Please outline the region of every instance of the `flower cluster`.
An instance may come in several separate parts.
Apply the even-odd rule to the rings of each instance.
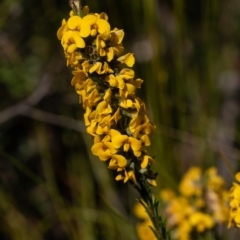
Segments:
[[[145,147],[150,145],[149,134],[155,130],[155,126],[150,121],[146,113],[146,108],[144,103],[140,98],[136,97],[136,89],[140,88],[143,80],[139,79],[135,79],[135,73],[131,68],[134,64],[135,60],[132,53],[121,55],[124,49],[122,43],[124,35],[124,31],[116,28],[112,29],[108,21],[108,17],[105,13],[97,14],[90,13],[87,6],[80,10],[81,14],[76,11],[71,11],[69,19],[62,21],[62,25],[57,32],[57,36],[62,45],[68,66],[73,68],[73,77],[71,83],[75,88],[76,92],[79,96],[80,102],[85,110],[84,119],[86,130],[94,139],[94,143],[91,150],[94,155],[98,156],[101,161],[108,161],[108,167],[117,171],[116,180],[130,181],[136,184],[136,173],[144,177],[150,184],[155,185],[155,178],[150,169],[150,165],[155,161],[147,153]]]
[[[230,210],[228,227],[240,227],[240,172],[238,172],[235,176],[235,178],[237,182],[234,182],[232,187],[231,188],[229,193],[230,201]]]
[[[194,239],[195,234],[204,233],[213,228],[218,224],[227,222],[229,209],[228,206],[228,192],[225,187],[224,179],[218,175],[216,168],[210,168],[203,174],[200,168],[196,167],[192,167],[186,172],[179,185],[179,195],[176,195],[173,191],[168,189],[161,191],[160,196],[165,205],[164,210],[168,220],[167,224],[172,230],[173,236],[178,239],[183,240]]]
[[[225,183],[222,177],[218,175],[216,168],[210,168],[203,174],[200,168],[196,167],[191,167],[183,177],[179,185],[179,194],[176,194],[172,189],[165,189],[160,192],[160,198],[163,203],[163,211],[167,219],[167,225],[171,231],[173,239],[186,240],[196,239],[198,234],[203,234],[212,229],[218,224],[227,222],[229,213],[228,200],[228,192],[225,188]],[[150,237],[144,237],[151,233],[149,233],[148,228],[149,219],[144,214],[144,222],[137,224],[137,231],[141,240],[151,240],[156,238]],[[142,211],[145,209],[140,205],[136,205],[135,213],[139,218],[143,219]],[[238,190],[240,194],[240,184]],[[238,205],[240,202],[238,199]]]

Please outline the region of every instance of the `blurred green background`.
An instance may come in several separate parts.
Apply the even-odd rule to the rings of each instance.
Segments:
[[[106,165],[93,156],[90,151],[92,140],[85,132],[82,121],[84,111],[78,103],[78,97],[70,84],[72,71],[66,67],[61,45],[55,36],[63,18],[67,18],[70,10],[67,0],[1,0],[0,5],[0,179],[0,240],[80,240],[138,239],[134,229],[135,218],[132,213],[132,208],[138,195],[132,187],[122,183],[115,182],[115,173],[107,169]],[[84,2],[90,7],[91,12],[107,12],[112,27],[123,28],[126,34],[124,40],[125,52],[133,51],[136,58],[135,70],[137,77],[144,79],[144,83],[138,95],[145,100],[150,117],[157,127],[157,132],[152,138],[152,145],[148,151],[157,160],[152,169],[160,174],[157,179],[158,186],[154,191],[157,195],[162,186],[176,189],[181,176],[191,166],[200,166],[205,168],[216,165],[221,175],[226,179],[227,186],[231,185],[232,177],[227,167],[226,161],[234,172],[239,171],[240,126],[239,122],[240,80],[240,0],[234,0],[117,0],[89,0]],[[235,234],[224,227],[222,231],[226,239],[237,239]]]

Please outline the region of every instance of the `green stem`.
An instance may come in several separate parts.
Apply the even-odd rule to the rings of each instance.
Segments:
[[[158,213],[158,203],[153,197],[150,184],[144,179],[140,176],[141,177],[137,176],[136,175],[139,186],[138,186],[133,183],[132,184],[139,193],[144,201],[144,202],[140,200],[139,201],[145,209],[151,220],[153,224],[154,228],[155,229],[151,228],[151,229],[158,240],[170,240],[169,234],[168,233],[164,222],[161,217]]]

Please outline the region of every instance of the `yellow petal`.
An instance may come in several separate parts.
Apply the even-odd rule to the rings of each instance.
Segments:
[[[101,69],[102,63],[101,62],[97,62],[89,69],[89,73],[92,73],[96,71],[97,72]]]
[[[119,135],[120,135],[122,134],[118,131],[114,129],[111,129],[110,132],[111,138],[113,138]]]
[[[117,169],[118,167],[117,161],[115,159],[111,159],[109,162],[109,164],[108,168],[111,169]]]
[[[70,47],[67,48],[67,52],[69,53],[73,53],[77,48],[76,44],[72,44],[68,46]]]
[[[94,24],[95,22],[96,24],[97,18],[98,17],[92,14],[91,14],[84,16],[82,19],[82,24],[85,25],[90,25],[90,26]]]
[[[91,28],[90,25],[83,25],[82,23],[81,27],[81,31],[80,29],[79,35],[82,37],[84,37],[84,38],[89,36],[91,32]]]
[[[84,120],[85,126],[89,126],[91,123],[89,119],[89,116],[91,112],[91,108],[87,107],[86,110],[85,114],[84,115]]]
[[[145,146],[150,146],[151,144],[150,140],[148,136],[149,135],[144,134],[141,138],[141,139],[143,142]],[[135,134],[135,133],[134,132],[134,134]]]
[[[118,181],[125,179],[124,178],[124,176],[120,174],[116,176],[115,180]]]
[[[144,155],[141,162],[141,168],[143,169],[147,167],[148,165],[149,160],[149,156],[145,155]]]
[[[84,41],[77,32],[73,32],[73,35],[72,36],[77,47],[80,48],[85,48],[85,42]]]
[[[141,141],[132,137],[129,137],[129,141],[131,144],[131,148],[134,150],[132,151],[137,151],[141,149],[142,145]]]
[[[119,167],[125,167],[127,165],[127,161],[126,158],[121,155],[115,155],[111,156],[118,162]]]
[[[124,144],[124,142],[128,140],[128,136],[126,135],[119,135],[113,138],[112,139],[113,146],[118,149],[119,148]]]
[[[80,70],[76,75],[72,78],[71,83],[72,86],[76,85],[77,83],[81,84],[86,78],[86,74],[84,73],[85,72]]]
[[[69,28],[69,29],[74,30],[80,27],[81,21],[82,21],[81,17],[75,15],[73,16],[72,16],[68,19],[67,24]]]
[[[118,39],[117,44],[120,44],[122,41],[124,37],[124,33],[125,34],[123,30],[118,30],[114,32],[116,34],[117,38]]]
[[[116,112],[114,114],[110,120],[110,121],[113,120],[115,121],[116,124],[119,120],[120,118],[121,120],[121,115],[120,108],[118,108]]]
[[[132,53],[129,53],[125,55],[118,58],[117,60],[122,63],[125,63],[128,67],[132,67],[134,65],[135,61],[135,59]]]
[[[126,84],[127,91],[130,95],[131,94],[135,93],[136,87],[134,85],[127,83]]]
[[[133,106],[133,104],[132,100],[128,99],[121,101],[119,105],[121,107],[125,108],[129,108]]]
[[[109,32],[110,30],[110,25],[106,20],[102,19],[98,19],[96,23],[98,27],[98,31],[100,34],[105,32]]]
[[[61,40],[63,35],[68,29],[68,27],[65,19],[63,19],[62,22],[62,26],[58,29],[57,34],[58,39]]]
[[[114,52],[112,47],[109,47],[107,53],[107,60],[108,62],[112,61],[112,60],[114,56]]]
[[[98,156],[99,152],[102,148],[103,147],[103,143],[101,142],[97,142],[99,143],[94,144],[91,149],[92,153],[97,156]]]
[[[108,148],[112,154],[116,154],[118,150],[114,148],[113,144],[110,142],[105,142],[103,143],[107,146],[105,147],[109,147]]]

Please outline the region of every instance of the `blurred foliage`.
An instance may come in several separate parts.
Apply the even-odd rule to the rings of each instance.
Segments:
[[[71,75],[70,70],[66,67],[61,47],[56,37],[56,32],[63,18],[68,16],[70,9],[67,0],[44,0],[40,1],[28,0],[1,0],[0,5],[0,94],[2,98],[0,105],[0,222],[0,239],[8,240],[67,239],[101,240],[106,239],[137,239],[133,225],[136,220],[132,216],[132,207],[137,197],[135,190],[126,185],[115,182],[113,174],[106,166],[90,154],[91,140],[84,132],[81,124],[83,111],[78,103],[78,98],[70,85]],[[107,12],[112,27],[124,28],[126,34],[124,44],[126,49],[135,53],[137,63],[135,68],[137,77],[146,80],[138,95],[146,101],[148,112],[158,128],[148,153],[156,156],[155,170],[159,172],[157,193],[161,187],[176,187],[181,175],[191,166],[196,165],[205,168],[216,165],[225,179],[228,186],[233,179],[225,163],[227,162],[235,173],[239,168],[239,156],[240,136],[239,132],[240,70],[239,46],[240,40],[240,2],[236,0],[211,1],[205,0],[192,1],[188,0],[101,0],[84,1],[89,5],[91,12]],[[236,233],[223,227],[221,230],[226,239],[237,239]]]

